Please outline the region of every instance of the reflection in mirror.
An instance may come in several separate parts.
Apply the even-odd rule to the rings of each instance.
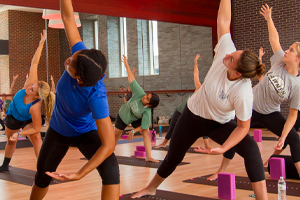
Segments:
[[[211,27],[205,27],[127,18],[80,13],[80,20],[82,26],[78,29],[87,48],[93,48],[100,49],[108,59],[108,68],[106,72],[106,77],[104,81],[108,91],[119,91],[120,86],[128,87],[128,83],[126,71],[122,65],[121,58],[121,54],[127,54],[129,65],[135,67],[136,71],[135,75],[138,82],[145,91],[172,90],[194,90],[193,75],[193,68],[194,58],[196,54],[200,53],[201,57],[198,62],[199,67],[200,81],[202,82],[211,64],[213,55],[212,48],[212,31]],[[14,93],[21,88],[29,69],[31,59],[40,38],[40,31],[45,28],[45,22],[42,18],[42,9],[35,9],[15,7],[9,7],[9,10],[0,11],[0,18],[1,24],[4,28],[0,30],[0,39],[5,40],[9,40],[9,55],[0,55],[0,65],[1,69],[0,76],[0,92],[4,94],[8,92],[12,76],[16,74],[20,74],[20,79],[17,83]],[[64,62],[70,55],[70,50],[64,30],[48,28],[48,60],[49,76],[53,74],[54,82],[57,82],[64,70]],[[177,106],[186,99],[189,93],[182,96],[173,93],[168,96],[160,94],[161,103],[156,109],[155,114],[164,116],[172,114],[176,106]],[[111,116],[115,117],[123,103],[123,99],[113,95],[108,96]],[[45,50],[43,50],[39,70],[39,79],[43,80],[47,80],[46,68],[46,59]]]

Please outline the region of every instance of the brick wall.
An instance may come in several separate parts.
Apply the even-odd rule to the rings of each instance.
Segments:
[[[9,56],[7,55],[0,55],[0,94],[4,93],[8,93],[9,89]],[[0,39],[3,40],[7,40],[9,39],[8,34],[8,11],[2,11],[4,12],[0,12]]]
[[[19,77],[16,83],[16,85],[13,91],[14,93],[23,87],[25,81],[25,77],[28,72],[30,68],[31,60],[38,46],[40,39],[40,34],[45,27],[45,21],[41,17],[41,13],[36,13],[17,11],[9,10],[9,62],[10,70],[9,75],[11,79],[13,75],[19,74]],[[52,74],[56,83],[60,77],[59,65],[60,65],[59,37],[59,33],[57,29],[48,28],[48,33],[47,37],[48,43],[48,62],[49,78]],[[46,54],[46,43],[45,43],[39,64],[38,71],[38,76],[39,80],[47,81]]]
[[[300,41],[300,32],[299,15],[300,5],[299,0],[288,0],[290,1],[282,0],[234,0],[234,14],[233,19],[234,23],[234,39],[237,49],[243,49],[248,48],[258,53],[258,49],[262,46],[266,52],[263,58],[263,62],[269,70],[270,66],[270,58],[273,54],[269,41],[268,36],[268,31],[267,24],[263,16],[259,13],[261,5],[267,3],[271,7],[273,7],[272,13],[272,17],[280,37],[280,40],[283,50],[285,50],[296,41]],[[288,106],[288,102],[281,105],[283,115],[287,117],[289,109]]]

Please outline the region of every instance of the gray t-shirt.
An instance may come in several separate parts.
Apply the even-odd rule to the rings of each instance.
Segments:
[[[285,54],[282,49],[276,52],[270,59],[271,63],[271,69],[267,72],[262,80],[253,88],[254,100],[253,105],[253,109],[257,112],[263,114],[269,114],[276,111],[280,111],[280,104],[287,100],[289,101],[289,107],[300,110],[300,76],[294,76],[288,73],[285,67],[285,63],[282,60]]]

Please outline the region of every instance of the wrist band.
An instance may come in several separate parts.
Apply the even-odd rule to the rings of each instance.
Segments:
[[[18,132],[17,130],[18,136],[20,136],[19,130]]]
[[[131,131],[134,135],[135,132],[133,128]]]

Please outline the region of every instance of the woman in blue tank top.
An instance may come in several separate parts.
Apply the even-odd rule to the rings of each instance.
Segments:
[[[7,113],[6,122],[6,126],[7,144],[5,150],[5,157],[2,165],[0,168],[0,172],[7,171],[9,170],[9,164],[12,156],[16,148],[17,139],[20,135],[24,136],[28,136],[33,145],[36,156],[38,157],[39,153],[42,143],[40,132],[42,120],[41,117],[41,110],[42,100],[44,100],[46,105],[47,116],[48,120],[50,119],[52,110],[54,103],[54,94],[50,92],[50,88],[48,84],[42,81],[38,81],[37,70],[38,65],[43,47],[43,46],[47,36],[46,35],[45,29],[41,35],[41,39],[38,47],[32,59],[29,76],[25,83],[23,88],[16,93],[12,101],[9,106]],[[18,131],[22,128],[21,132]]]
[[[35,178],[35,182],[32,188],[30,199],[35,200],[43,199],[47,192],[52,178],[64,181],[74,181],[82,178],[96,168],[102,179],[102,194],[101,199],[106,200],[115,200],[119,199],[120,186],[118,162],[114,154],[115,140],[113,128],[109,115],[109,111],[105,85],[103,81],[107,63],[106,59],[101,51],[93,49],[87,50],[82,41],[75,23],[73,9],[71,0],[61,0],[61,14],[67,36],[71,50],[71,56],[64,63],[66,69],[60,79],[57,83],[55,104],[47,133],[42,145],[37,164],[37,172]],[[80,151],[89,161],[75,173],[62,174],[56,172],[57,167],[67,152],[70,145],[77,146]]]

